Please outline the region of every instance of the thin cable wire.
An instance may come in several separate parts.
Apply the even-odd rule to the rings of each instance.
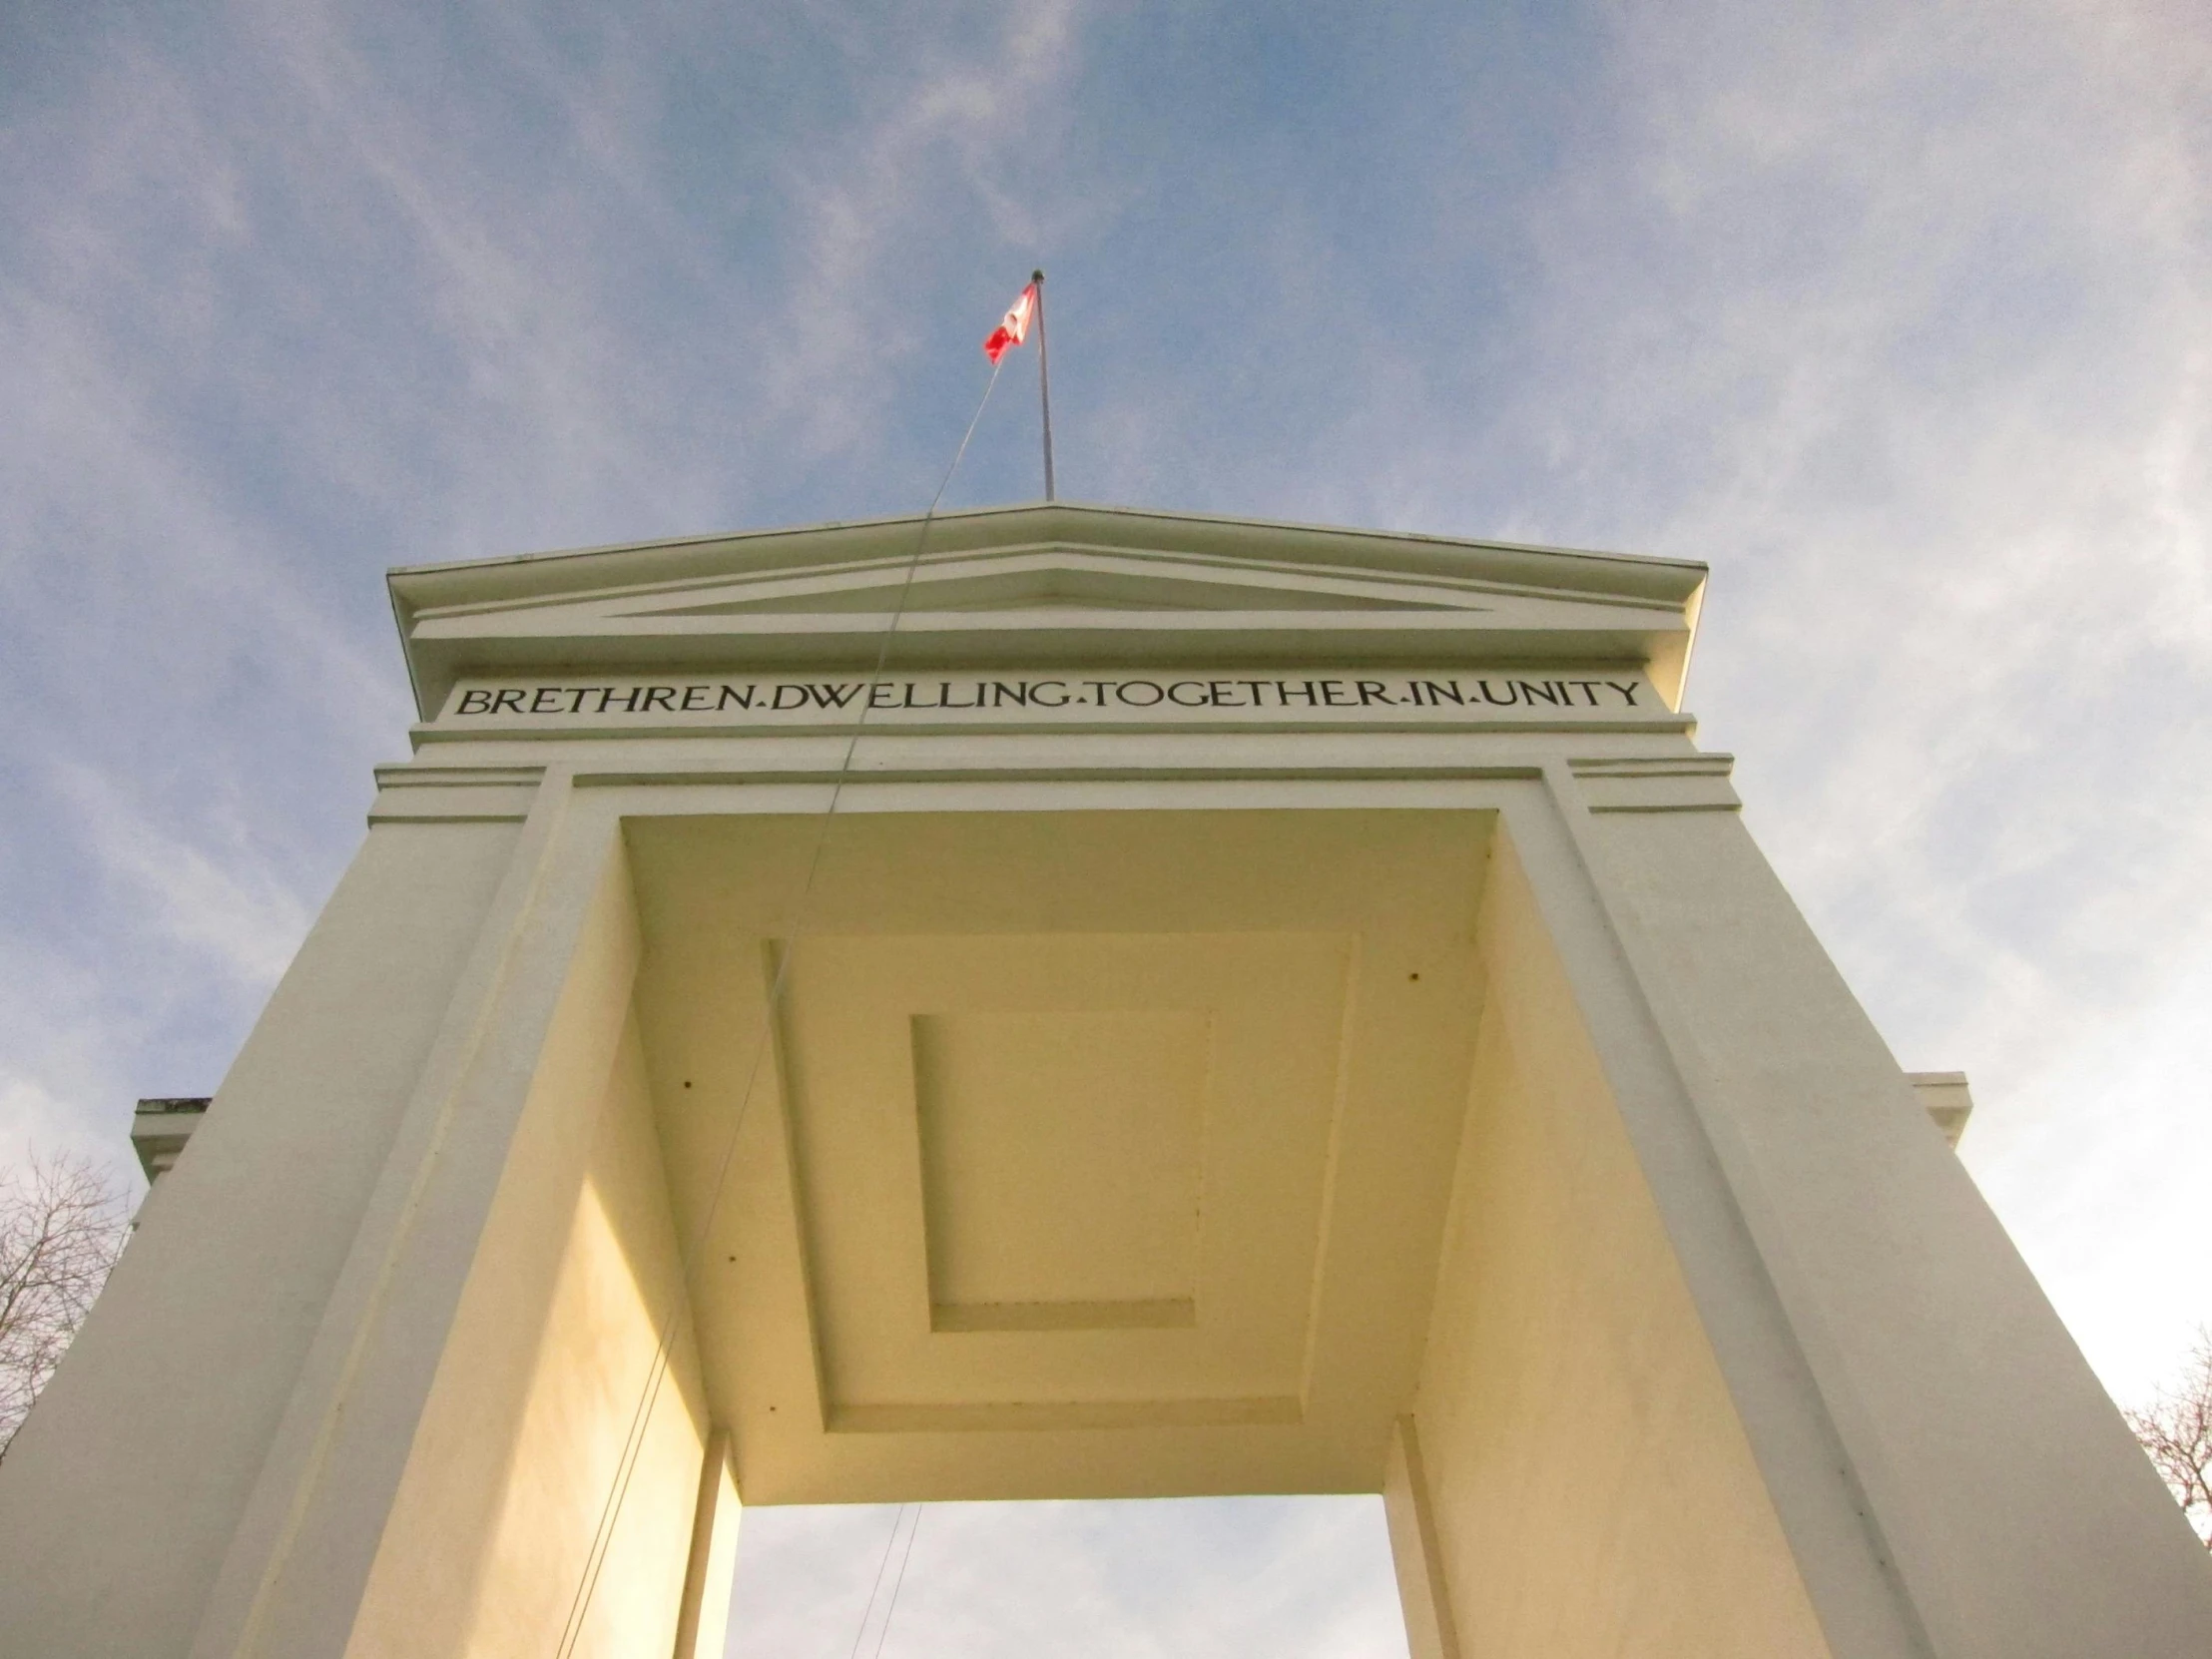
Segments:
[[[914,1517],[907,1533],[905,1548],[901,1555],[898,1571],[893,1581],[890,1599],[870,1659],[880,1659],[895,1612],[897,1601],[922,1515],[922,1505],[917,1502],[914,1506]]]
[[[904,1517],[905,1506],[902,1504],[895,1509],[892,1524],[856,1630],[848,1659],[858,1659],[858,1655],[884,1574],[897,1539],[900,1524]]]
[[[996,361],[954,455],[924,513],[850,733],[836,769],[804,875],[792,907],[795,922],[812,893],[831,826],[909,598],[936,511],[966,451],[1003,366]],[[658,1391],[666,1375],[675,1323],[685,1301],[682,1295],[673,1298],[657,1337],[655,1355],[625,1439],[623,1450],[556,1652],[556,1659],[571,1659],[612,1540],[614,1528],[634,1473]],[[740,1132],[749,1112],[773,1037],[793,951],[779,950],[747,1079],[719,1160],[708,1203],[688,1249],[680,1259],[680,1288],[686,1287],[720,1206]]]

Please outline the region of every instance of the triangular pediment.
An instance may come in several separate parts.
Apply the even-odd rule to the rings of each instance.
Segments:
[[[903,568],[855,570],[837,577],[762,577],[734,583],[711,595],[691,595],[673,605],[657,598],[637,615],[694,616],[751,614],[933,612],[1109,610],[1150,611],[1454,609],[1453,596],[1376,582],[1288,581],[1269,571],[1217,567],[1155,556],[1139,560],[1111,550],[1057,546],[938,558],[917,566],[908,582]]]
[[[1676,562],[1378,533],[1052,504],[632,546],[394,571],[390,581],[421,704],[432,710],[459,676],[502,671],[866,663],[895,624],[901,663],[953,666],[1136,661],[1559,661],[1651,663],[1658,678],[1685,657],[1704,569]]]

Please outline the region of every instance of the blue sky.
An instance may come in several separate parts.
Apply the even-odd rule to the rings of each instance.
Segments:
[[[0,1158],[40,1141],[118,1152],[135,1095],[210,1091],[357,839],[373,762],[402,754],[408,708],[379,574],[387,565],[920,508],[982,384],[977,343],[1034,263],[1049,268],[1061,493],[1081,499],[1594,546],[1707,559],[1715,574],[1690,692],[1708,746],[1736,752],[1751,825],[1907,1066],[1968,1070],[1980,1107],[1963,1156],[2112,1388],[2139,1396],[2212,1313],[2202,1194],[2212,1187],[2212,22],[2188,2],[1294,7],[1033,3],[371,7],[295,1],[190,7],[18,4],[0,31]],[[1034,413],[1018,358],[949,497],[962,504],[1036,495]],[[810,1560],[851,1515],[758,1529],[754,1560]],[[1312,1556],[1327,1515],[1243,1506],[1238,1524]],[[988,1532],[972,1510],[917,1546]],[[1163,1653],[1215,1642],[1185,1623]]]

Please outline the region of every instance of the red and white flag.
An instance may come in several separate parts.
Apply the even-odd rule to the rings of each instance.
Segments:
[[[1007,350],[1024,342],[1037,302],[1037,284],[1033,281],[1024,287],[1011,308],[1007,311],[999,324],[983,342],[983,352],[994,366]]]

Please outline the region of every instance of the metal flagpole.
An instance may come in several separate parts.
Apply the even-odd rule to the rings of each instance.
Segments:
[[[1053,457],[1049,399],[1049,379],[1044,307],[1044,274],[1041,269],[1033,272],[1032,279],[1036,293],[1036,317],[1039,339],[1040,391],[1042,410],[1043,462],[1044,470],[1044,497],[1047,502],[1055,500]]]

